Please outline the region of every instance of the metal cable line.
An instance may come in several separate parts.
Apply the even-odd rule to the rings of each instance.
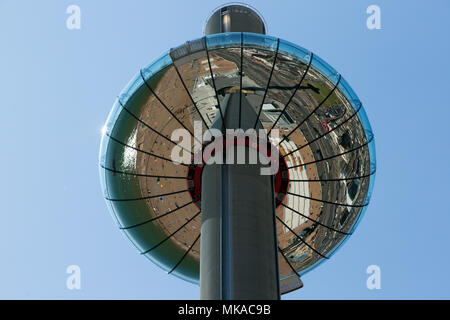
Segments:
[[[192,151],[185,148],[180,145],[164,135],[155,129],[153,128],[145,122],[140,119],[124,106],[120,100],[120,98],[119,97],[118,101],[122,108],[128,113],[135,119],[143,125],[150,129],[152,131],[157,134],[161,137],[175,145],[179,147],[193,155]]]
[[[173,236],[183,228],[186,226],[196,218],[201,212],[202,211],[198,211],[198,213],[197,213],[192,217],[176,230],[167,237],[162,240],[158,243],[149,249],[143,252],[140,253],[142,254],[146,254],[151,251],[157,248],[158,247]]]
[[[133,147],[125,143],[124,143],[117,139],[113,137],[109,134],[106,134],[110,139],[124,146],[132,149],[145,154],[152,156],[156,158],[161,159],[166,161],[175,163],[170,159],[145,151],[135,147]],[[182,163],[178,163],[181,165],[185,166],[189,166],[189,165]]]
[[[351,152],[356,151],[364,147],[373,141],[373,135],[372,138],[368,141],[361,145],[357,147],[338,154],[321,159],[316,160],[309,162],[301,164],[288,167],[288,169],[290,169],[308,165],[317,163],[323,161],[324,161],[341,156]]]
[[[159,197],[165,196],[182,193],[185,192],[189,192],[189,190],[187,189],[183,189],[185,190],[182,190],[171,192],[168,193],[155,195],[142,197],[136,198],[121,199],[117,199],[105,198],[107,200],[115,202],[122,202],[131,201],[144,200],[151,199]]]
[[[241,31],[241,36],[240,47],[241,51],[240,52],[240,88],[239,107],[239,126],[237,127],[241,128],[241,117],[242,99],[242,89],[243,71],[243,34]]]
[[[195,202],[191,201],[181,206],[167,212],[163,214],[147,220],[140,223],[125,227],[120,227],[120,229],[125,230],[133,228],[144,225],[145,224],[150,222],[155,221],[159,219],[175,212]]]
[[[285,105],[283,109],[269,131],[268,131],[267,135],[268,137],[275,126],[278,122],[281,117],[284,113],[286,109],[291,102],[296,93],[300,87],[305,77],[308,72],[312,62],[313,56],[312,52],[311,55],[310,60],[305,71],[299,81],[288,101]]]
[[[323,255],[318,251],[315,249],[299,236],[281,219],[277,216],[276,218],[293,234],[303,243],[309,248],[315,252],[317,254],[323,258],[328,259],[330,259],[329,258]]]
[[[288,191],[287,194],[288,194],[306,199],[307,199],[320,202],[329,204],[337,206],[353,207],[358,208],[364,207],[368,205],[368,203],[361,205],[355,205],[339,203],[336,203],[329,201],[321,199],[318,199],[293,193]]]
[[[278,55],[280,39],[278,37],[277,41],[277,45],[275,53],[274,59],[269,77],[266,87],[258,113],[253,129],[255,129],[259,120],[265,100],[269,87],[273,73],[276,63]]]
[[[361,179],[369,177],[375,174],[377,172],[375,171],[374,171],[369,174],[364,175],[360,176],[350,177],[343,178],[329,179],[291,179],[288,181],[293,182],[333,182],[344,181]]]
[[[199,239],[201,235],[201,233],[199,233],[199,234],[190,246],[185,252],[178,262],[175,265],[168,273],[169,274],[171,274],[182,262],[195,245],[196,243]]]
[[[296,275],[299,279],[300,277],[299,273],[295,270],[295,269],[287,258],[284,254],[279,246],[278,245],[278,250],[283,257],[285,261],[286,261],[290,268]]]
[[[339,233],[346,235],[350,235],[350,233],[348,233],[335,229],[320,222],[305,215],[290,207],[282,203],[281,204],[282,206],[288,209],[305,218],[326,228]]]
[[[341,78],[341,76],[339,73],[338,80],[332,89],[328,94],[310,114],[304,119],[293,129],[286,135],[284,136],[283,137],[277,145],[277,146],[281,144],[284,141],[304,123],[314,114],[317,109],[321,107],[332,94],[333,94],[339,83]]]
[[[206,40],[204,40],[205,46],[205,50],[207,55],[208,65],[210,72],[212,82],[219,110],[222,122],[222,130],[225,129],[225,120],[222,111],[218,95],[215,82],[214,76],[212,71],[210,59],[209,52],[208,48],[206,44]]]
[[[143,79],[144,83],[148,89],[155,97],[160,103],[169,113],[173,118],[177,120],[177,121],[183,128],[189,132],[191,136],[199,142],[200,142],[194,135],[185,125],[182,121],[177,118],[176,116],[167,106],[159,97],[150,86],[145,79],[142,72],[142,68],[140,71],[141,78]]]
[[[178,69],[175,63],[173,63],[174,68],[185,90],[187,94],[192,102],[195,109],[199,115],[202,121],[208,130],[209,130],[209,127],[204,119],[197,106],[190,93],[185,84],[183,79],[180,74]]]
[[[301,146],[294,150],[293,150],[286,154],[286,156],[300,150],[309,145],[319,140],[330,133],[342,126],[344,124],[351,120],[360,110],[362,108],[362,104],[360,102],[358,109],[348,118],[339,124],[335,127],[328,131],[318,137],[317,137],[305,144]]]
[[[187,180],[186,176],[171,176],[155,175],[143,174],[127,172],[122,171],[109,168],[102,165],[100,165],[102,168],[115,174],[119,174],[136,176],[141,177],[157,178],[174,179],[178,179]]]

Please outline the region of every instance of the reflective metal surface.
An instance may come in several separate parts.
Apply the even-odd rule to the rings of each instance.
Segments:
[[[288,193],[276,210],[281,293],[286,293],[302,286],[298,276],[310,270],[332,255],[355,229],[369,202],[375,174],[375,150],[372,129],[359,99],[344,79],[331,67],[317,56],[302,48],[283,40],[259,34],[239,33],[216,34],[192,41],[173,49],[139,72],[119,96],[110,113],[102,139],[100,157],[100,173],[103,190],[108,206],[119,226],[142,253],[165,270],[191,282],[197,282],[199,274],[200,234],[201,213],[188,191],[188,165],[178,165],[170,161],[172,149],[178,141],[170,140],[174,129],[185,128],[192,134],[191,145],[195,143],[193,121],[202,121],[203,131],[210,127],[216,117],[221,117],[220,103],[228,93],[241,92],[255,110],[256,118],[268,132],[275,129],[280,131],[280,139],[270,141],[278,147],[288,167],[289,183]]]
[[[220,6],[214,9],[206,20],[203,29],[203,34],[208,35],[219,33],[232,32],[247,32],[263,34],[267,34],[267,26],[263,16],[258,11],[258,10],[246,4],[237,2],[231,2]]]

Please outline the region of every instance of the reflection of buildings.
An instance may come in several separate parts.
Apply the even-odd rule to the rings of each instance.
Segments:
[[[273,103],[265,103],[267,104],[263,104],[261,120],[262,123],[268,126],[268,125],[272,125],[274,123],[278,120],[278,124],[281,128],[286,129],[290,128],[292,127],[294,123],[291,117],[280,109],[275,107]]]
[[[359,112],[360,103],[349,87],[334,70],[316,56],[306,50],[279,39],[247,33],[208,36],[182,45],[172,50],[150,67],[144,69],[120,97],[112,112],[113,116],[102,142],[101,173],[105,196],[119,225],[142,253],[168,271],[193,282],[199,281],[200,235],[203,214],[198,206],[202,199],[194,199],[189,188],[195,179],[188,179],[191,166],[174,164],[169,158],[175,144],[170,134],[181,127],[192,133],[194,121],[202,121],[204,130],[216,123],[229,97],[244,96],[255,122],[267,131],[280,130],[279,139],[271,143],[279,145],[281,155],[286,161],[289,182],[287,193],[275,211],[277,220],[276,229],[279,249],[278,260],[281,291],[285,293],[302,286],[297,273],[309,270],[334,251],[355,225],[366,203],[374,164],[368,146],[371,141],[371,134],[365,114]]]

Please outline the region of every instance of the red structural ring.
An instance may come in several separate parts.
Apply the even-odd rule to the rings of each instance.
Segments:
[[[192,158],[192,163],[189,165],[187,173],[187,185],[190,196],[195,205],[201,210],[201,185],[203,169],[206,164],[206,160],[203,152],[209,143],[202,146],[202,164],[194,164],[194,155]],[[285,199],[289,186],[289,174],[287,164],[277,148],[279,156],[279,165],[277,173],[275,175],[275,183],[274,187],[275,191],[275,203],[277,209]],[[249,139],[239,139],[233,138],[233,145],[244,145],[250,147]],[[270,142],[267,140],[267,152],[270,157]],[[257,150],[259,151],[261,145],[257,144]],[[225,140],[224,138],[224,144],[232,139]]]

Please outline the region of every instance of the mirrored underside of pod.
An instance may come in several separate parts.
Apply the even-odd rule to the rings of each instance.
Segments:
[[[100,172],[103,189],[109,207],[119,226],[141,253],[170,273],[192,282],[198,282],[199,270],[201,215],[198,204],[189,191],[190,165],[171,162],[171,153],[177,142],[171,137],[176,128],[189,131],[191,149],[186,148],[185,152],[192,152],[195,141],[194,122],[198,122],[204,131],[211,127],[217,117],[221,117],[220,106],[228,95],[235,93],[243,95],[255,111],[256,119],[268,133],[278,130],[279,136],[270,142],[278,148],[287,166],[289,182],[287,193],[276,210],[280,281],[282,294],[294,290],[300,286],[299,276],[310,270],[332,255],[354,230],[368,204],[375,174],[375,154],[373,134],[363,107],[345,80],[332,68],[317,56],[302,48],[280,39],[262,35],[242,33],[228,33],[209,36],[189,42],[168,52],[140,71],[119,96],[109,116],[102,142],[100,157]]]

